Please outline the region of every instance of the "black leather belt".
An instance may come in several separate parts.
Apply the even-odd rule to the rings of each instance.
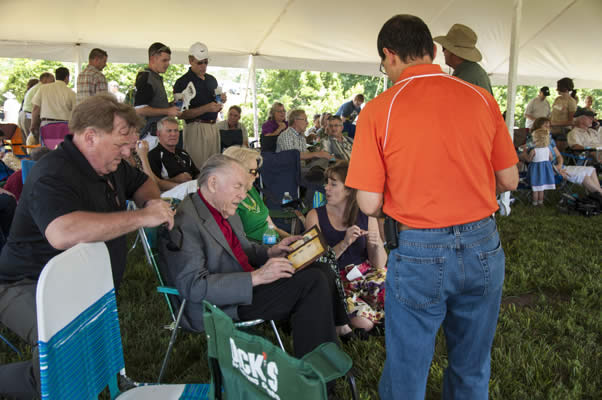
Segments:
[[[65,120],[61,119],[45,118],[41,118],[41,121],[45,121],[62,122],[68,122]]]
[[[196,119],[192,119],[194,120],[187,121],[187,123],[191,123],[198,122],[202,123],[215,124],[216,122],[216,120],[212,120]]]

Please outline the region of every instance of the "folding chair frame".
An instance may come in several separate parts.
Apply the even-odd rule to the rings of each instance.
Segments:
[[[165,373],[173,347],[177,337],[178,331],[181,327],[181,320],[187,303],[186,299],[182,298],[180,306],[177,310],[177,315],[170,296],[180,296],[179,291],[175,288],[166,286],[154,254],[149,242],[146,232],[143,227],[138,229],[138,236],[140,237],[147,260],[149,264],[154,270],[160,285],[157,288],[158,293],[163,294],[169,308],[172,321],[170,324],[164,326],[164,329],[172,330],[167,350],[162,363],[156,383],[160,383]],[[262,319],[256,319],[256,320],[236,322],[236,326],[240,328],[245,328],[255,326],[266,322]],[[270,323],[281,349],[286,352],[278,330],[274,321],[270,319]]]

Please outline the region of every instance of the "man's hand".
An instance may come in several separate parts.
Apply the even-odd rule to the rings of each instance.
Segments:
[[[380,233],[375,231],[368,231],[366,235],[367,237],[367,241],[369,245],[378,246],[382,246],[383,244],[382,239],[381,241]]]
[[[287,255],[293,250],[288,246],[292,243],[303,238],[299,235],[295,236],[290,236],[281,240],[279,243],[271,247],[268,251],[268,255],[271,259],[271,257],[282,257]]]
[[[14,197],[12,198],[16,198],[14,194],[11,192],[3,188],[0,188],[0,194],[4,194]]]
[[[148,156],[149,149],[149,145],[147,141],[145,140],[137,140],[136,143],[136,150],[137,154],[141,157],[144,156]]]
[[[141,211],[144,215],[144,227],[154,227],[166,223],[170,231],[173,228],[175,211],[172,210],[169,203],[161,199],[152,199],[147,202],[145,206]]]
[[[332,157],[333,159],[333,155],[325,151],[318,151],[320,152],[312,153],[317,157],[322,158],[330,160]]]
[[[206,112],[219,112],[222,110],[223,106],[224,105],[219,103],[213,102],[212,102],[205,105],[206,109],[205,113]]]
[[[172,106],[168,108],[167,109],[167,116],[172,117],[178,117],[182,114],[181,113],[180,109],[176,106]]]
[[[290,278],[294,273],[294,269],[291,262],[285,258],[270,258],[262,267],[251,272],[252,286],[256,286],[270,283],[283,278]]]

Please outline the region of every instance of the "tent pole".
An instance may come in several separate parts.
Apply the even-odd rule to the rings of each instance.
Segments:
[[[244,97],[243,104],[246,104],[248,100],[248,92],[250,87],[251,75],[251,71],[252,55],[249,55],[248,67],[247,74],[247,80]]]
[[[518,58],[519,44],[520,28],[522,16],[522,0],[514,0],[513,16],[511,38],[507,94],[506,123],[509,132],[512,138],[514,138],[515,107],[516,99],[516,89]],[[503,215],[510,215],[510,193],[506,192],[500,195],[500,213]]]
[[[81,48],[79,43],[76,43],[74,47],[75,53],[75,61],[76,67],[74,73],[73,80],[72,80],[74,87],[75,91],[77,91],[77,80],[79,75],[81,71],[81,51],[80,53]]]
[[[252,100],[253,104],[253,112],[254,116],[253,119],[254,131],[254,135],[253,140],[258,140],[258,120],[257,97],[257,91],[256,72],[254,56],[250,54],[249,71],[253,96]]]

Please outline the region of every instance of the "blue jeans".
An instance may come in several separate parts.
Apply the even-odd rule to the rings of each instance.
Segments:
[[[505,258],[494,219],[489,217],[479,221],[440,229],[418,229],[399,232],[399,246],[389,254],[385,299],[386,339],[386,360],[379,387],[380,399],[424,399],[428,374],[433,355],[436,335],[442,323],[446,338],[449,365],[444,374],[443,399],[487,399],[490,373],[490,351],[496,328],[503,286]]]

